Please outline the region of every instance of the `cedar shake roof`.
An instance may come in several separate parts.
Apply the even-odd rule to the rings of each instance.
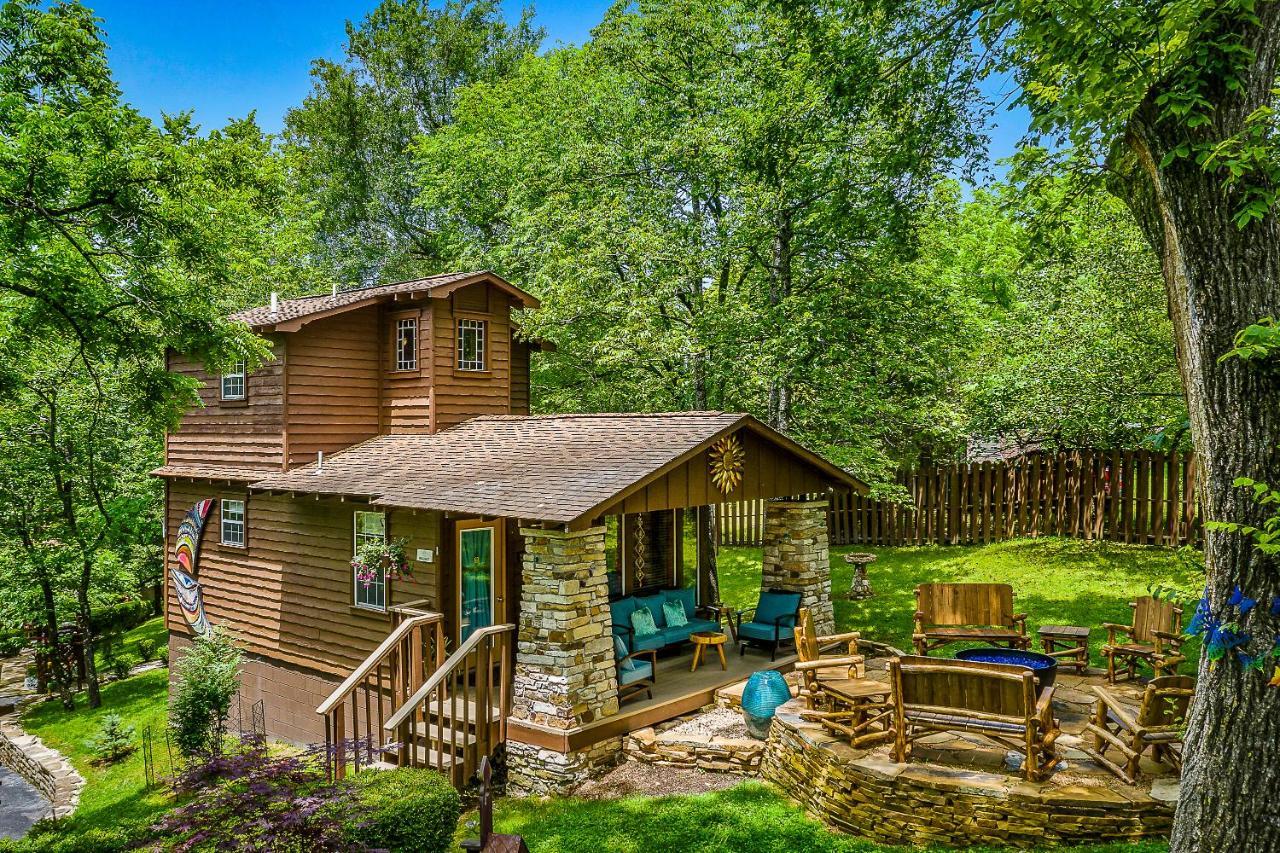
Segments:
[[[392,301],[403,298],[413,299],[424,296],[428,298],[443,298],[461,287],[483,281],[489,282],[508,293],[529,308],[537,308],[540,304],[535,297],[488,271],[442,274],[414,280],[377,286],[342,290],[335,294],[325,294],[280,300],[274,313],[269,304],[231,314],[231,319],[246,323],[256,330],[295,331],[310,320],[385,301]]]
[[[325,458],[321,469],[314,463],[252,482],[252,489],[364,497],[376,505],[567,523],[589,517],[629,488],[680,463],[723,435],[744,426],[798,456],[836,484],[864,491],[865,486],[845,472],[745,414],[712,412],[478,417],[436,434],[381,435]]]

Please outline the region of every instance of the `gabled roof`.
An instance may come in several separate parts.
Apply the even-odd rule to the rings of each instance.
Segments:
[[[274,313],[269,304],[231,314],[231,319],[247,323],[256,331],[295,331],[307,322],[373,304],[400,299],[443,298],[458,289],[477,282],[487,282],[506,292],[529,308],[538,308],[540,303],[535,297],[488,271],[442,274],[414,280],[377,286],[342,290],[334,294],[325,294],[280,300]]]
[[[716,412],[687,412],[662,414],[619,414],[477,417],[437,434],[382,435],[327,457],[321,466],[312,464],[253,482],[252,489],[364,497],[377,505],[566,523],[589,519],[630,490],[679,465],[723,435],[745,427],[797,457],[833,484],[863,491],[867,487],[845,472],[748,415]]]

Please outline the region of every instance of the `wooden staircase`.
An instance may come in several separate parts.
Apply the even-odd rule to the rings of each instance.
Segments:
[[[447,659],[444,654],[443,615],[403,606],[396,609],[394,629],[372,654],[316,709],[325,721],[327,759],[331,778],[343,778],[347,772],[401,766],[427,767],[448,775],[459,789],[469,783],[483,758],[491,755],[505,739],[512,665],[514,625],[500,625],[478,629]]]

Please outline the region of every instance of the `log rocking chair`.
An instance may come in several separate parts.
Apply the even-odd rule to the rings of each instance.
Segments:
[[[1104,622],[1102,626],[1109,633],[1101,651],[1107,662],[1107,680],[1113,685],[1117,679],[1117,659],[1121,660],[1121,668],[1126,670],[1128,680],[1136,679],[1139,662],[1151,666],[1156,677],[1176,674],[1178,665],[1187,659],[1180,651],[1184,638],[1181,633],[1182,608],[1171,602],[1158,600],[1150,596],[1142,596],[1129,604],[1133,611],[1130,625]],[[1117,642],[1117,634],[1127,635],[1128,642]]]
[[[806,704],[800,715],[803,719],[816,720],[830,733],[847,739],[851,746],[858,748],[893,739],[888,686],[865,678],[864,657],[858,653],[858,632],[852,632],[821,636],[816,633],[809,608],[801,608],[794,632],[798,657],[795,669],[801,678],[799,695]],[[824,656],[821,651],[834,645],[838,654]]]
[[[1085,735],[1092,735],[1093,747],[1085,749],[1093,758],[1128,784],[1136,785],[1140,778],[1140,759],[1149,748],[1155,762],[1166,762],[1181,771],[1181,747],[1187,710],[1194,691],[1194,679],[1188,676],[1170,675],[1152,679],[1146,686],[1139,709],[1127,706],[1112,692],[1102,687],[1092,688],[1098,698],[1094,717],[1086,728]],[[1124,757],[1123,763],[1113,762],[1105,753],[1112,746]]]

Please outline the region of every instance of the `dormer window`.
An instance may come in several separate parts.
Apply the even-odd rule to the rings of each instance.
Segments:
[[[221,400],[244,400],[246,396],[246,368],[244,360],[234,363],[232,370],[221,375]]]
[[[487,321],[461,318],[458,322],[457,349],[457,370],[462,371],[486,371],[486,355],[485,351]]]
[[[418,366],[417,345],[418,326],[416,317],[396,320],[395,370],[404,371],[416,370]]]

